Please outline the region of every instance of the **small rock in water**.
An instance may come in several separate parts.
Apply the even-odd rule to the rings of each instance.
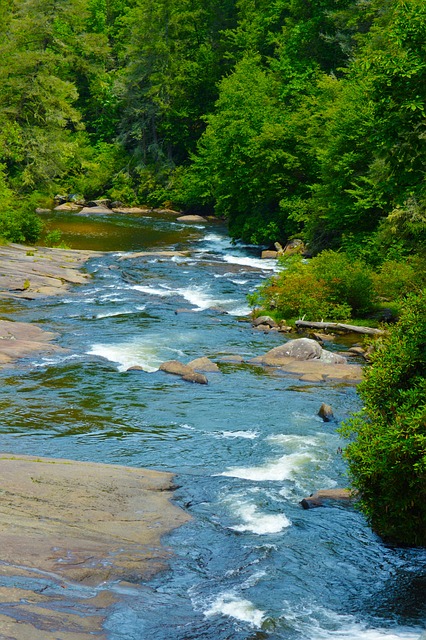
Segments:
[[[278,327],[277,323],[274,319],[269,316],[264,315],[256,318],[252,321],[253,326],[257,327],[260,325],[266,325],[269,327]]]
[[[305,498],[300,501],[301,506],[305,509],[309,509],[323,506],[323,500],[349,501],[356,498],[356,492],[343,488],[336,488],[334,489],[326,489],[317,491],[307,498]]]
[[[216,372],[220,371],[220,370],[216,363],[215,363],[206,357],[200,357],[188,363],[188,366],[196,371],[201,372]]]
[[[201,384],[208,384],[208,381],[205,375],[202,374],[194,371],[194,372],[188,374],[182,375],[182,379],[189,382]]]
[[[331,406],[323,402],[318,412],[318,415],[322,418],[324,422],[328,422],[334,419],[334,416],[333,411]]]

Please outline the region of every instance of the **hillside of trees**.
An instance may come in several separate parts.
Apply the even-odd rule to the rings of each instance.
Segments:
[[[357,247],[379,261],[377,246],[394,247],[398,256],[424,250],[426,230],[424,167],[426,138],[425,115],[426,81],[426,4],[419,0],[101,0],[0,0],[3,27],[0,36],[0,193],[2,206],[0,232],[7,237],[32,240],[37,234],[37,224],[32,225],[31,210],[56,193],[75,193],[88,198],[107,196],[124,202],[174,206],[227,218],[231,236],[255,243],[285,242],[289,237],[302,236],[314,254],[326,248]]]

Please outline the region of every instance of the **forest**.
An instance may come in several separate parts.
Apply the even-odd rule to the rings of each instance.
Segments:
[[[393,387],[403,379],[415,381],[389,399],[388,414],[371,399],[380,380],[367,386],[367,417],[359,418],[363,426],[394,420],[400,437],[411,444],[409,469],[416,469],[411,489],[424,485],[425,394],[424,293],[426,282],[426,186],[424,178],[426,151],[426,3],[422,0],[0,0],[2,27],[0,39],[0,236],[7,241],[36,243],[42,228],[34,209],[50,205],[56,193],[87,199],[106,197],[123,203],[168,207],[225,219],[232,239],[266,247],[296,238],[303,240],[310,263],[295,255],[277,277],[269,280],[251,301],[279,317],[336,320],[379,317],[402,318],[405,334],[416,336],[414,353],[406,345],[403,359],[395,345],[393,358],[407,361]],[[362,475],[376,478],[380,470],[366,468],[369,451],[353,450],[350,454],[362,490]],[[425,513],[411,499],[403,508],[423,526]],[[354,421],[356,433],[365,428]],[[393,469],[402,454],[398,448]],[[390,482],[385,471],[381,483]],[[414,533],[409,542],[421,540]]]
[[[426,7],[421,0],[136,0],[0,0],[3,29],[0,38],[0,190],[2,205],[0,233],[7,238],[31,240],[39,233],[31,211],[58,192],[89,198],[104,196],[130,204],[166,205],[226,218],[231,236],[256,244],[285,243],[290,237],[303,237],[313,255],[325,249],[344,248],[378,266],[384,253],[397,259],[425,250],[425,183]]]

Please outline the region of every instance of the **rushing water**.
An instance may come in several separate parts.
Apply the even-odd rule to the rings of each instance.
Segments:
[[[204,354],[219,362],[223,355],[257,356],[283,341],[283,335],[258,333],[241,319],[248,311],[245,298],[275,267],[248,247],[233,247],[222,228],[214,224],[187,226],[169,218],[137,217],[86,218],[62,215],[53,222],[62,228],[65,241],[74,248],[94,248],[113,252],[91,259],[86,268],[94,277],[88,285],[74,287],[62,297],[2,306],[3,318],[34,322],[60,334],[58,343],[67,350],[50,358],[34,357],[1,372],[2,450],[174,471],[179,486],[174,499],[194,517],[189,523],[170,534],[165,542],[175,551],[169,571],[123,595],[107,617],[106,626],[111,640],[281,640],[406,640],[419,638],[426,625],[426,551],[392,548],[383,544],[367,527],[362,516],[350,506],[336,504],[304,512],[298,501],[316,489],[345,485],[345,467],[339,452],[342,442],[333,423],[323,423],[316,413],[323,400],[332,405],[339,421],[359,406],[353,387],[312,385],[248,365],[220,364],[220,373],[208,374],[209,386],[191,384],[157,370],[163,360],[179,359],[185,362]],[[137,257],[136,252],[149,249],[188,250],[186,257]],[[145,370],[127,371],[134,364]]]

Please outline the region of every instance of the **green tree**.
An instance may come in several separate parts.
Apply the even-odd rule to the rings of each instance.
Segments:
[[[220,93],[214,114],[207,117],[208,126],[200,140],[193,166],[187,177],[193,190],[192,201],[198,200],[212,203],[216,214],[228,218],[231,235],[259,243],[286,238],[297,230],[297,224],[288,222],[287,212],[280,209],[280,201],[284,194],[295,199],[304,187],[307,162],[303,142],[299,137],[299,124],[285,108],[279,97],[279,85],[273,75],[262,68],[259,55],[246,55],[236,66],[234,72],[220,83]]]
[[[386,540],[411,545],[426,545],[426,306],[426,290],[419,294],[407,297],[402,315],[397,325],[389,331],[389,335],[378,342],[372,358],[372,366],[365,370],[364,378],[358,389],[365,407],[343,426],[343,433],[353,439],[345,451],[353,487],[358,490],[360,497],[360,506],[374,530]]]

